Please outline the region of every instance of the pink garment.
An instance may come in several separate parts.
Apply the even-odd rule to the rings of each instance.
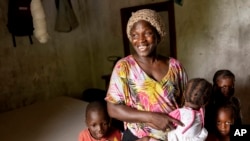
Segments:
[[[162,113],[167,114],[177,108],[178,108],[178,104],[181,104],[183,100],[182,92],[187,81],[187,75],[184,69],[178,60],[173,58],[169,58],[169,68],[167,74],[163,77],[161,81],[157,81],[149,76],[140,66],[136,61],[132,55],[130,55],[118,61],[113,70],[108,91],[105,100],[112,103],[117,104],[123,104],[138,110],[142,111],[146,111]],[[131,132],[133,134],[139,138],[141,138],[145,136],[149,136],[158,139],[165,140],[167,134],[166,132],[158,134],[158,132],[154,132],[154,129],[141,122],[125,122],[125,128],[128,128]]]
[[[180,120],[184,125],[185,126],[180,126],[178,125],[175,130],[170,131],[168,134],[168,141],[205,141],[206,138],[208,133],[206,129],[204,127],[204,112],[202,108],[198,111],[192,109],[187,107],[182,107],[184,108],[177,109],[170,113],[169,115],[176,119]]]

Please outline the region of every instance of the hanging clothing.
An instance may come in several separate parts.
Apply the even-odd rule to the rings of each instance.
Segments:
[[[55,25],[55,30],[59,32],[69,32],[71,31],[79,25],[79,24],[73,10],[70,0],[55,0],[56,5],[57,9],[57,13]]]
[[[46,21],[45,14],[41,0],[31,0],[30,9],[31,9],[31,13],[33,20],[34,30],[34,34],[37,39],[40,43],[46,43],[48,41],[49,37],[47,30],[47,26]]]
[[[32,14],[31,16],[30,6],[31,0],[9,0],[8,7],[8,21],[7,26],[10,33],[12,34],[14,48],[16,45],[15,36],[28,36],[31,44],[33,43],[32,40],[31,36],[33,33],[34,28],[33,27]]]

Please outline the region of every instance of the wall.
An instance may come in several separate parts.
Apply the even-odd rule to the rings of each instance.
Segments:
[[[243,121],[246,123],[250,123],[250,106],[249,102],[250,96],[250,70],[249,72],[250,64],[248,61],[250,58],[250,17],[249,13],[250,11],[250,1],[244,0],[219,0],[221,1],[213,0],[185,0],[183,7],[175,6],[177,39],[178,53],[178,58],[184,65],[188,73],[190,78],[197,77],[205,77],[212,83],[212,77],[216,70],[221,69],[229,69],[236,74],[236,96],[240,99],[242,107]]]
[[[93,87],[103,89],[105,88],[104,80],[100,76],[110,73],[113,63],[107,60],[107,56],[123,56],[123,50],[120,15],[120,8],[162,1],[164,0],[115,0],[71,0],[75,12],[80,24],[79,27],[68,33],[59,33],[54,31],[54,27],[56,12],[54,1],[48,0],[43,0],[43,4],[45,9],[48,25],[48,30],[51,37],[50,41],[45,44],[40,44],[33,38],[34,44],[30,45],[26,37],[19,37],[17,40],[17,47],[13,49],[11,37],[6,28],[7,18],[7,0],[4,0],[0,2],[0,26],[0,76],[1,80],[0,85],[0,103],[1,110],[9,109],[29,104],[35,101],[61,95],[69,95],[75,97],[79,97],[84,89]],[[236,76],[236,94],[241,100],[244,122],[250,123],[250,105],[248,102],[250,90],[249,86],[250,82],[250,72],[246,69],[250,68],[250,64],[248,63],[250,50],[249,45],[249,18],[250,2],[246,0],[208,0],[184,0],[184,6],[175,5],[177,44],[177,54],[178,58],[184,65],[188,73],[190,78],[197,77],[204,77],[211,81],[214,72],[218,69],[224,68],[232,70]]]
[[[6,111],[15,108],[30,104],[36,101],[48,99],[60,95],[68,95],[74,97],[79,97],[84,89],[91,87],[93,87],[91,68],[92,57],[90,52],[88,30],[82,22],[85,21],[85,13],[84,15],[77,13],[77,15],[80,25],[72,31],[67,33],[56,32],[54,29],[55,26],[56,12],[55,2],[50,0],[44,0],[43,3],[44,6],[50,39],[48,43],[42,44],[38,42],[34,36],[32,38],[34,43],[31,45],[29,42],[28,37],[16,37],[17,47],[13,47],[11,35],[6,27],[7,23],[8,1],[4,0],[0,2],[0,77],[0,111]]]
[[[212,77],[216,70],[221,69],[230,69],[236,74],[236,96],[240,99],[242,106],[243,122],[250,123],[250,105],[248,101],[250,98],[249,94],[250,90],[249,86],[250,82],[250,71],[246,70],[250,67],[248,61],[250,58],[249,54],[250,50],[249,46],[250,24],[250,15],[248,14],[250,5],[250,1],[224,0],[219,1],[213,0],[184,0],[183,6],[175,5],[177,44],[177,54],[178,58],[184,65],[189,75],[189,78],[198,77],[203,77],[212,82]],[[96,74],[94,83],[99,87],[103,84],[99,83],[100,79],[100,75],[110,72],[109,68],[105,59],[107,56],[114,55],[123,55],[122,46],[119,11],[120,8],[132,6],[141,4],[157,2],[158,1],[138,1],[123,0],[119,1],[112,1],[109,3],[100,1],[96,2],[88,1],[88,7],[94,8],[88,11],[91,11],[89,20],[96,23],[89,24],[93,27],[90,28],[93,36],[98,36],[99,39],[97,44],[94,40],[91,42],[99,45],[92,47],[101,51],[99,53],[94,55],[96,60],[98,60],[94,66]],[[101,29],[97,27],[106,27],[96,35],[97,31]],[[96,15],[101,15],[100,19],[96,19]],[[100,67],[105,69],[99,69]]]
[[[2,0],[0,3],[0,77],[0,111],[6,111],[34,103],[39,100],[44,100],[61,95],[66,95],[74,97],[80,97],[84,89],[95,88],[105,89],[105,81],[101,78],[103,75],[110,74],[112,70],[113,63],[107,60],[108,56],[123,56],[122,39],[120,21],[120,8],[134,5],[138,5],[157,1],[142,0],[138,1],[106,1],[98,0],[94,1],[90,0],[71,0],[72,6],[79,23],[78,27],[70,32],[65,33],[54,31],[57,11],[54,0],[41,0],[45,11],[48,32],[50,36],[50,40],[44,44],[39,43],[34,36],[32,38],[34,43],[31,45],[27,37],[16,37],[17,46],[15,49],[13,46],[11,35],[8,31],[7,26],[8,0]]]

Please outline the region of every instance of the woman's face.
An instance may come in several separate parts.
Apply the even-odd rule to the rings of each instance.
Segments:
[[[219,80],[218,78],[217,85],[217,86],[221,94],[225,97],[231,97],[234,93],[234,80],[233,80],[230,78],[220,78]]]
[[[134,49],[139,56],[144,56],[142,57],[153,55],[151,54],[156,52],[156,48],[159,41],[159,40],[157,37],[157,33],[156,29],[153,26],[152,27],[150,23],[143,20],[139,20],[141,21],[136,22],[131,29],[131,35],[132,39],[131,43]]]
[[[109,121],[107,117],[104,112],[95,110],[94,111],[90,111],[87,116],[86,119],[86,123],[90,132],[91,136],[96,139],[100,139],[105,136],[108,130],[109,126]]]
[[[223,108],[221,108],[218,112],[217,118],[216,121],[217,124],[216,125],[218,132],[221,136],[229,136],[230,134],[230,124],[231,126],[234,122],[232,117],[233,117],[232,113],[229,109]]]

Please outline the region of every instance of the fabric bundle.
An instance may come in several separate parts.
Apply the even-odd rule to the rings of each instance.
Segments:
[[[55,0],[55,2],[57,10],[57,14],[55,26],[55,30],[59,32],[69,32],[76,28],[79,24],[78,22],[75,14],[70,0]]]
[[[34,35],[40,43],[46,43],[48,41],[49,37],[48,33],[47,32],[47,26],[45,18],[45,13],[42,5],[41,0],[32,0],[31,3],[30,7],[31,9],[31,13],[33,20],[34,31]]]

